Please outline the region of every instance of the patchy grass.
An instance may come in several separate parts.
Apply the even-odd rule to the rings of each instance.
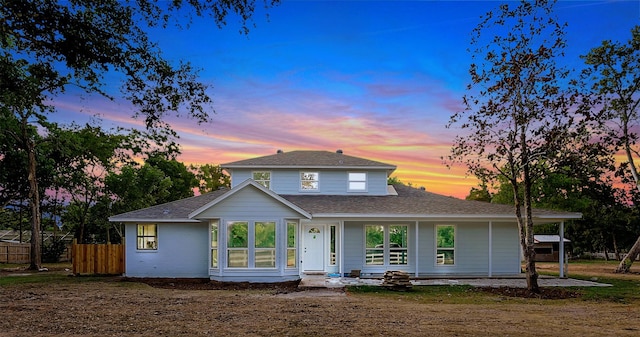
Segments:
[[[468,335],[479,336],[515,336],[534,331],[537,336],[637,336],[640,331],[640,321],[632,319],[621,322],[619,317],[640,317],[640,274],[614,275],[608,264],[589,263],[580,264],[585,271],[578,275],[575,266],[570,265],[570,276],[589,280],[595,277],[601,282],[612,283],[614,287],[573,288],[567,290],[581,293],[580,298],[548,299],[511,297],[501,293],[492,293],[461,285],[414,287],[411,291],[397,292],[378,287],[351,287],[345,293],[335,292],[328,296],[326,291],[306,291],[287,294],[273,291],[226,289],[209,290],[173,288],[156,288],[140,282],[120,282],[118,277],[72,277],[68,273],[52,271],[23,276],[0,275],[0,317],[8,318],[0,321],[0,335],[15,336],[180,336],[238,336],[242,335],[265,336],[311,336],[377,335],[438,336]]]

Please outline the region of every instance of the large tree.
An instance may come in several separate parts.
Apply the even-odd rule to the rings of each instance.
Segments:
[[[621,164],[619,173],[624,176],[629,174],[635,189],[640,190],[640,178],[638,162],[640,155],[638,127],[640,120],[640,26],[635,26],[631,31],[631,39],[625,43],[608,41],[603,41],[601,45],[593,49],[583,57],[588,67],[583,74],[592,85],[593,93],[597,98],[595,106],[600,107],[598,118],[604,131],[603,140],[612,146],[610,153],[624,152],[624,159]],[[632,264],[640,254],[640,235],[627,255],[620,263],[615,272],[628,272]]]
[[[207,92],[208,86],[198,81],[194,69],[187,63],[173,63],[164,58],[157,44],[150,40],[146,32],[148,27],[173,25],[172,13],[182,18],[185,14],[211,17],[214,24],[224,25],[229,14],[236,14],[243,26],[244,33],[253,14],[256,0],[181,1],[159,2],[147,0],[118,1],[114,0],[93,1],[85,0],[55,1],[23,0],[0,0],[0,104],[0,124],[12,127],[0,130],[13,139],[20,150],[26,153],[32,228],[31,270],[41,268],[40,243],[36,238],[40,230],[41,218],[37,173],[37,155],[39,145],[32,131],[37,128],[46,129],[49,114],[55,112],[52,103],[59,94],[72,87],[113,98],[114,94],[108,92],[104,78],[107,73],[117,73],[114,77],[122,79],[121,95],[135,106],[135,116],[142,118],[153,134],[172,134],[164,118],[169,114],[191,116],[199,122],[208,122],[211,100]],[[263,0],[265,7],[272,6],[278,0]]]
[[[557,59],[562,56],[565,44],[564,27],[553,15],[554,1],[540,0],[504,4],[483,16],[481,21],[473,32],[470,51],[474,62],[470,67],[471,82],[464,98],[465,109],[451,116],[449,127],[458,126],[462,129],[454,141],[451,153],[446,160],[450,163],[463,162],[471,173],[486,181],[491,181],[500,176],[508,182],[513,190],[515,216],[519,228],[520,242],[526,266],[526,278],[529,291],[539,292],[538,277],[535,266],[532,208],[532,187],[536,179],[544,175],[546,169],[553,166],[555,160],[566,157],[564,152],[578,147],[576,130],[572,129],[575,120],[570,112],[572,96],[562,90],[570,72],[558,66]]]

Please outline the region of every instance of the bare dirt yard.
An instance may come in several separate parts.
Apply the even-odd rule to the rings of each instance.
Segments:
[[[379,336],[519,336],[524,333],[542,336],[640,336],[640,302],[639,298],[588,299],[584,298],[548,299],[511,297],[461,286],[422,287],[410,292],[394,292],[381,289],[314,290],[298,291],[292,283],[271,287],[242,285],[233,287],[181,283],[168,281],[151,284],[124,280],[117,277],[98,278],[66,276],[62,270],[30,281],[17,281],[31,276],[15,276],[5,272],[0,277],[12,278],[11,282],[0,282],[0,336],[362,336],[366,335]],[[640,275],[634,274],[631,283],[627,280],[626,287],[640,287]]]

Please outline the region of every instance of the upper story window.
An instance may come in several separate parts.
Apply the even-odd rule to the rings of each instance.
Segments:
[[[348,173],[348,190],[351,191],[366,191],[367,187],[367,174],[363,172],[352,172]]]
[[[301,172],[300,175],[300,180],[301,184],[300,186],[301,190],[306,191],[317,191],[319,188],[319,173],[317,172]]]
[[[157,250],[158,245],[157,244],[158,240],[157,231],[157,224],[137,224],[137,250]]]
[[[252,179],[258,183],[262,185],[268,189],[270,189],[271,173],[272,172],[266,171],[254,171],[252,174]]]

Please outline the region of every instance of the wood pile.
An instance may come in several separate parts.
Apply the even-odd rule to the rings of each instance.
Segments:
[[[384,274],[384,279],[381,285],[382,286],[392,290],[402,291],[406,291],[412,289],[412,285],[409,278],[409,274],[407,272],[399,271],[386,271]]]

